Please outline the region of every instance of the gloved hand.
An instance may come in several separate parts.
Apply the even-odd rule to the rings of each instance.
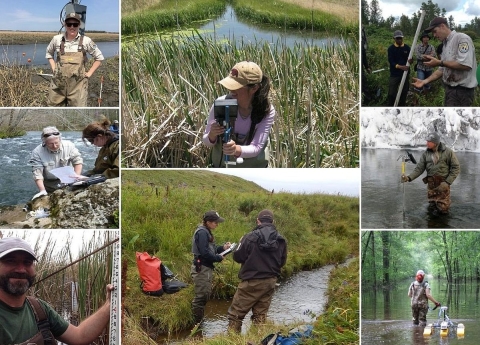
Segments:
[[[440,302],[436,302],[435,305],[437,307],[441,306],[441,303]]]
[[[440,192],[444,192],[448,190],[448,186],[449,186],[447,182],[441,182],[439,186],[438,185],[437,190]]]
[[[47,195],[47,194],[46,190],[42,190],[44,191],[41,191],[33,196],[32,199],[33,200],[37,198],[42,196]]]
[[[407,177],[405,174],[402,174],[401,177],[401,181],[402,183],[406,182],[410,182],[409,181],[408,175]]]

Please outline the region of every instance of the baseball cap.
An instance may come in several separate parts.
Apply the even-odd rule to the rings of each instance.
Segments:
[[[81,21],[81,17],[80,14],[74,12],[67,14],[65,17],[65,22],[69,19],[73,19],[78,21],[79,22]]]
[[[428,33],[424,31],[421,36],[420,39],[424,39],[422,38],[427,37],[430,39],[430,37],[429,33]]]
[[[394,38],[401,37],[403,38],[404,36],[402,32],[403,31],[397,30],[396,30],[393,35]]]
[[[225,221],[225,219],[219,216],[218,212],[211,210],[212,211],[208,211],[204,214],[203,219],[205,221],[211,221],[220,223]]]
[[[422,270],[418,270],[416,274],[416,275],[420,275],[425,276],[425,272]]]
[[[273,217],[273,212],[267,209],[263,209],[265,210],[260,211],[257,218],[261,221],[270,222],[270,223],[273,222],[274,216]]]
[[[250,61],[243,61],[236,64],[231,70],[228,76],[217,83],[219,83],[229,90],[237,90],[249,84],[257,84],[261,83],[263,75],[262,71],[259,66],[255,63]]]
[[[428,32],[429,32],[439,25],[442,24],[444,24],[448,26],[448,23],[446,19],[442,17],[436,17],[430,21],[429,26],[423,31]]]
[[[428,134],[426,138],[427,141],[432,142],[436,144],[438,144],[440,142],[440,138],[439,134],[435,132],[432,132]]]
[[[2,258],[8,254],[12,252],[18,251],[22,251],[26,252],[32,256],[35,260],[37,260],[36,256],[32,247],[24,240],[19,238],[12,237],[8,237],[6,238],[0,239],[0,258]]]

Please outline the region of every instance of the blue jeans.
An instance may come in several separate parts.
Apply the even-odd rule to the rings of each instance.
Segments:
[[[426,79],[430,76],[432,75],[433,71],[427,71],[419,69],[417,71],[417,78],[421,80],[425,80]],[[425,84],[424,87],[424,89],[428,89],[427,90],[431,88],[431,85],[429,84]]]

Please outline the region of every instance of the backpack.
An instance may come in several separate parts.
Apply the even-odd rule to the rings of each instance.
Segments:
[[[141,252],[136,252],[137,269],[138,268],[141,281],[140,287],[143,293],[153,296],[161,296],[164,292],[162,286],[161,276],[160,272],[161,260],[154,256],[150,256],[147,252],[139,253]]]
[[[261,341],[261,345],[298,345],[302,344],[302,340],[306,338],[312,338],[313,326],[309,325],[302,325],[290,330],[287,336],[282,335],[279,333],[271,334],[269,335]]]
[[[152,296],[161,296],[165,293],[170,294],[175,293],[188,286],[188,285],[175,279],[175,276],[171,270],[162,263],[160,259],[154,256],[150,256],[147,252],[141,253],[137,252],[136,255],[137,261],[137,265],[139,272],[141,281],[140,288],[146,294]]]

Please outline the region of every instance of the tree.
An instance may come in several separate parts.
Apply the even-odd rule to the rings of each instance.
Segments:
[[[361,0],[361,24],[363,25],[367,25],[369,24],[370,14],[370,9],[367,0]]]
[[[378,0],[373,0],[371,1],[370,10],[370,24],[376,25],[380,25],[382,22],[382,12],[379,5]]]
[[[452,15],[451,15],[448,17],[448,21],[449,27],[453,29],[455,26],[455,24],[454,19]]]

